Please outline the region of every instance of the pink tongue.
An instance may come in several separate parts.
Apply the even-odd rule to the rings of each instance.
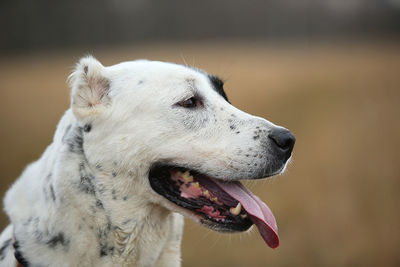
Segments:
[[[279,242],[278,231],[276,221],[271,211],[265,203],[261,201],[258,197],[253,194],[245,187],[239,182],[221,182],[214,179],[213,181],[224,191],[234,198],[234,199],[238,200],[249,215],[251,220],[257,227],[261,235],[264,240],[271,248],[275,248],[279,246]]]

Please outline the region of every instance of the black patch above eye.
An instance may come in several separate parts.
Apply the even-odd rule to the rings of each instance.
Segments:
[[[230,103],[226,94],[223,88],[224,83],[223,82],[221,79],[216,76],[212,75],[209,74],[208,76],[213,86],[215,91],[221,95],[228,103]]]

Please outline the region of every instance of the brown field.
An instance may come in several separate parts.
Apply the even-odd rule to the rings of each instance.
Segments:
[[[329,44],[270,44],[245,42],[239,44],[219,43],[147,45],[101,49],[92,52],[106,65],[129,59],[144,58],[183,62],[205,69],[226,79],[226,89],[233,104],[246,111],[263,117],[291,129],[297,138],[293,160],[286,174],[269,180],[247,183],[274,211],[280,231],[281,245],[276,250],[268,249],[255,229],[250,233],[231,235],[216,233],[186,221],[183,245],[183,266],[261,266],[400,266],[400,162],[399,158],[400,140],[400,44],[358,42]],[[79,49],[72,51],[45,52],[23,56],[1,56],[0,61],[0,140],[1,196],[28,163],[37,158],[51,141],[58,120],[69,104],[69,92],[65,81],[74,63],[83,53]],[[7,217],[1,214],[0,227],[7,225]]]

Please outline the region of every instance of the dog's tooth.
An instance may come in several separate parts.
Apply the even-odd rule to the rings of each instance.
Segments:
[[[183,178],[184,177],[184,173],[180,171],[178,171],[177,170],[176,175]]]
[[[192,182],[191,185],[196,188],[200,188],[200,186],[198,182]]]
[[[206,191],[203,191],[203,196],[207,197],[205,198],[210,198],[210,194],[208,190],[204,190]]]
[[[191,173],[188,171],[187,171],[182,174],[181,175],[181,176],[184,180],[186,182],[193,182],[193,176],[189,174]]]
[[[247,218],[247,214],[242,214],[239,216],[243,219]]]
[[[214,197],[210,199],[213,201],[216,202],[218,201],[218,198],[216,197]]]
[[[235,208],[230,208],[230,212],[234,215],[239,215],[241,211],[241,203],[239,202]]]
[[[181,177],[184,181],[188,183],[189,182],[193,182],[193,176],[189,174],[191,173],[189,171],[185,171],[184,173],[180,171],[177,171],[177,175]]]

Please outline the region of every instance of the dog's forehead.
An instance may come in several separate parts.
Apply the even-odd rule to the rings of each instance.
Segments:
[[[200,90],[211,88],[223,97],[227,101],[229,101],[223,88],[223,81],[215,75],[209,74],[203,70],[188,66],[166,62],[142,60],[137,60],[135,61],[123,62],[109,67],[113,75],[112,79],[119,79],[123,80],[125,84],[131,78],[138,84],[143,84],[147,82],[176,86],[181,86],[184,88],[190,88]]]

